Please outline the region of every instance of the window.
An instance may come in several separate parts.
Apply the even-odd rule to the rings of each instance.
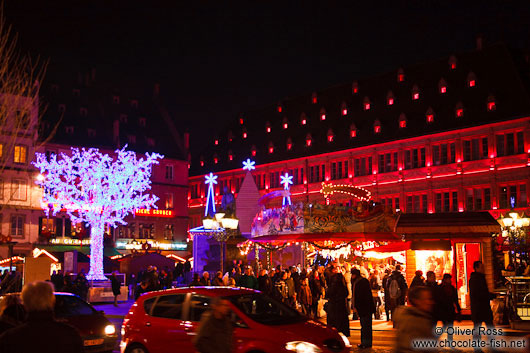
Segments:
[[[134,135],[128,135],[128,140],[129,144],[136,144],[136,136]]]
[[[499,193],[499,208],[504,209],[520,207],[527,207],[528,203],[526,187],[526,184],[514,184],[510,185],[502,186],[501,185]]]
[[[370,175],[372,174],[372,157],[361,157],[363,158],[358,158],[354,159],[354,177]]]
[[[401,113],[399,119],[399,127],[402,128],[406,128],[407,124],[407,119],[405,114],[403,113]]]
[[[335,180],[344,178],[348,177],[348,161],[341,161],[339,162],[335,162],[331,163],[331,180]]]
[[[406,213],[427,213],[428,208],[427,195],[428,194],[416,194],[412,195],[407,195],[406,199],[407,205]]]
[[[55,218],[41,217],[39,219],[39,236],[48,235],[46,236],[55,235],[56,233],[56,222]]]
[[[139,238],[142,239],[153,239],[154,235],[154,225],[152,224],[148,224],[140,223],[139,226]]]
[[[455,163],[456,155],[455,142],[451,142],[449,143],[444,143],[437,145],[432,145],[432,155],[433,165],[444,165],[450,163]]]
[[[173,209],[173,193],[166,193],[165,196],[165,208],[168,209]]]
[[[488,158],[488,140],[486,136],[482,138],[477,138],[469,140],[464,140],[464,161],[468,161],[475,160],[484,159]]]
[[[357,94],[359,90],[358,83],[359,82],[355,81],[352,84],[352,94]]]
[[[168,180],[173,180],[173,166],[171,165],[166,165],[165,170],[165,179]]]
[[[325,121],[326,119],[326,112],[324,108],[323,107],[320,111],[320,119],[321,121]]]
[[[271,189],[280,187],[280,173],[279,171],[277,172],[271,172],[269,175],[269,186]]]
[[[150,147],[154,147],[155,145],[155,140],[152,138],[147,138],[147,145]]]
[[[522,131],[514,133],[508,133],[496,135],[496,141],[497,155],[498,157],[524,153],[524,135]]]
[[[444,192],[439,192],[435,193],[435,212],[454,212],[458,211],[458,195],[457,191],[448,191]]]
[[[178,294],[174,295],[167,295],[158,297],[158,299],[151,312],[151,316],[163,318],[179,320],[182,319],[183,305],[185,300],[186,294]]]
[[[54,314],[59,318],[74,316],[79,316],[94,315],[95,311],[92,307],[82,300],[76,296],[64,295],[56,295],[55,298],[56,301],[55,306],[55,310]]]
[[[136,100],[131,100],[130,103],[132,108],[138,108],[138,101]]]
[[[381,124],[379,120],[377,118],[374,123],[374,133],[378,134],[379,133],[381,132]]]
[[[425,167],[425,149],[426,148],[422,147],[420,148],[410,149],[405,151],[405,169],[409,169],[420,168]]]
[[[164,227],[164,239],[167,240],[173,240],[174,238],[174,226],[171,224],[166,224]]]
[[[113,103],[115,104],[119,104],[120,100],[120,97],[115,95],[114,97],[113,95]]]
[[[379,157],[378,165],[379,173],[384,173],[388,172],[397,171],[398,169],[398,154],[397,152],[393,152],[391,153],[379,154],[378,159]]]
[[[120,114],[120,118],[119,119],[121,123],[127,123],[128,121],[128,116],[125,114]]]
[[[23,215],[13,215],[11,216],[10,229],[10,235],[16,237],[22,237],[24,236],[24,232],[25,216]]]
[[[81,108],[80,109],[80,114],[82,117],[86,117],[88,115],[88,111],[87,108],[83,107]]]
[[[15,145],[14,150],[14,163],[25,164],[27,160],[27,147],[22,145]]]
[[[190,302],[190,315],[189,320],[196,322],[200,321],[202,314],[206,312],[210,309],[210,304],[211,298],[206,296],[198,295],[192,295]]]
[[[89,137],[93,138],[96,137],[96,130],[94,129],[89,129],[91,128],[87,129],[88,138]]]
[[[26,200],[26,196],[27,190],[26,191],[27,184],[25,179],[13,179],[12,182],[11,199],[13,200],[24,201]]]
[[[412,89],[412,99],[414,100],[418,100],[420,96],[419,93],[419,89],[417,85],[414,85]]]
[[[466,189],[466,210],[470,211],[474,211],[487,210],[491,209],[491,196],[489,188],[475,188],[471,189]]]
[[[393,105],[394,103],[394,96],[392,91],[389,91],[387,94],[386,101],[387,99],[387,105]]]

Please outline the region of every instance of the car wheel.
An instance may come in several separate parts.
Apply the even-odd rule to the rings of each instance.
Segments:
[[[127,348],[126,353],[148,353],[147,349],[143,346],[139,344],[134,344]]]

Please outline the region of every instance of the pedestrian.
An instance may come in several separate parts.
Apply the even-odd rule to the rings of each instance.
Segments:
[[[407,289],[408,289],[405,278],[401,272],[401,267],[398,263],[390,276],[387,282],[387,289],[390,299],[390,307],[392,318],[394,311],[397,307],[405,304],[405,298],[407,294]],[[393,323],[394,329],[395,327],[395,323]]]
[[[311,291],[312,299],[311,313],[316,320],[321,316],[318,309],[318,305],[322,294],[322,290],[318,276],[318,272],[315,268],[309,275],[309,287]]]
[[[461,308],[459,304],[457,292],[456,288],[452,285],[451,280],[452,276],[446,273],[443,277],[442,282],[439,288],[439,303],[435,303],[438,308],[439,306],[439,315],[438,319],[442,321],[444,330],[442,331],[447,333],[447,337],[449,341],[453,340],[452,330],[447,330],[447,328],[453,328],[453,326],[455,319],[460,319],[461,313]]]
[[[84,351],[83,341],[78,331],[74,328],[62,322],[55,321],[53,313],[55,304],[55,297],[52,284],[48,282],[37,281],[26,284],[23,289],[21,294],[23,305],[27,313],[27,321],[21,325],[8,330],[0,336],[0,352],[7,353],[78,353]]]
[[[395,353],[405,353],[421,352],[423,351],[413,346],[413,340],[420,340],[425,341],[429,340],[434,341],[435,339],[433,329],[434,329],[433,320],[431,314],[434,304],[431,291],[427,286],[415,286],[409,291],[408,296],[409,306],[401,306],[395,310],[392,315],[392,319],[397,325],[396,346]],[[432,350],[425,349],[424,352],[432,352]]]
[[[63,277],[63,283],[62,290],[60,291],[74,294],[76,294],[77,290],[74,285],[72,281],[71,276],[68,274],[67,274]]]
[[[379,308],[381,304],[381,301],[379,295],[379,291],[381,287],[379,284],[379,279],[378,272],[379,271],[375,270],[370,274],[369,282],[373,299],[375,306],[375,319],[378,320],[380,319],[380,313]]]
[[[439,291],[440,287],[436,280],[436,276],[434,271],[427,271],[426,277],[425,286],[431,289],[431,293],[435,304],[432,313],[433,318],[435,325],[440,319],[441,312],[440,301],[440,295]]]
[[[143,294],[150,291],[148,289],[148,284],[145,280],[141,282],[135,290],[135,295],[134,297],[136,301],[142,294]]]
[[[236,284],[240,287],[248,288],[253,289],[258,289],[258,282],[255,276],[253,275],[251,267],[247,267],[245,270],[244,274],[239,278],[239,282],[236,281]]]
[[[235,271],[232,276],[237,284],[239,281],[242,275],[241,269],[242,268],[238,266],[233,270]]]
[[[111,279],[111,285],[114,298],[114,306],[118,306],[118,297],[121,293],[120,282],[116,276],[116,271],[114,271],[111,276],[110,281]]]
[[[348,315],[352,314],[350,309],[351,307],[352,294],[352,290],[351,267],[349,263],[345,262],[343,266],[343,270],[342,272],[346,282],[348,290],[347,305],[348,311]]]
[[[488,329],[493,329],[493,314],[491,308],[490,301],[495,298],[495,295],[489,291],[484,272],[485,272],[483,263],[480,261],[474,261],[473,266],[474,272],[471,273],[469,281],[469,289],[471,312],[471,318],[474,325],[473,338],[476,342],[480,340],[480,333],[479,328],[483,322]]]
[[[282,271],[276,282],[274,283],[275,291],[275,298],[280,301],[287,304],[288,300],[288,290],[286,282],[287,276],[286,272]]]
[[[258,289],[263,293],[269,296],[273,295],[272,294],[272,283],[270,278],[267,273],[267,270],[263,269],[262,269],[259,277],[258,278]]]
[[[425,281],[423,277],[423,273],[421,270],[417,270],[415,273],[415,277],[414,275],[412,282],[411,280],[410,288],[411,288],[417,285],[421,286],[425,285]]]
[[[301,280],[300,289],[300,293],[299,300],[303,314],[307,316],[311,316],[312,296],[311,289],[310,291],[309,285],[309,281],[307,277],[306,277]]]
[[[296,309],[296,290],[293,278],[291,277],[291,273],[290,269],[285,271],[287,277],[285,281],[286,285],[287,285],[288,297],[287,304],[291,307]]]
[[[330,282],[328,289],[327,318],[327,325],[330,327],[334,327],[348,337],[350,336],[350,329],[349,324],[347,302],[348,290],[343,274],[339,273],[337,267],[333,266],[331,268]]]
[[[387,289],[387,283],[390,277],[391,271],[388,267],[386,270],[385,268],[385,274],[382,281],[383,294],[384,298],[384,306],[386,317],[386,322],[390,321],[390,315],[391,309],[390,311],[391,306],[390,301],[390,296]]]
[[[199,273],[194,273],[193,275],[193,279],[191,283],[190,282],[190,286],[202,286],[201,281],[199,277]]]
[[[193,341],[194,345],[198,352],[203,353],[228,353],[232,352],[233,325],[230,316],[230,308],[228,300],[217,297],[213,297],[211,303],[211,310],[203,314],[195,337]]]
[[[361,329],[361,343],[357,346],[363,349],[372,347],[372,316],[376,311],[376,310],[372,294],[372,290],[368,279],[362,277],[360,270],[355,268],[351,270],[352,278],[352,289],[353,293],[352,298],[352,307],[357,313],[360,319]]]
[[[200,280],[200,285],[203,286],[209,286],[211,285],[209,272],[205,271],[204,271],[201,279]]]
[[[223,275],[221,271],[217,271],[214,279],[212,285],[215,286],[222,286],[224,285],[223,280]]]
[[[80,271],[82,272],[79,272],[74,282],[74,284],[77,290],[78,295],[84,300],[86,301],[87,299],[89,288],[89,284],[84,272],[84,270]]]
[[[295,302],[298,300],[301,287],[300,277],[300,273],[298,271],[297,267],[291,266],[290,269],[291,275],[290,273],[290,278],[292,279],[294,286],[294,294]]]

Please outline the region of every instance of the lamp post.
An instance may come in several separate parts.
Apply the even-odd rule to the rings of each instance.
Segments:
[[[501,215],[497,220],[501,226],[502,237],[507,237],[513,248],[509,250],[510,258],[510,262],[512,262],[517,271],[517,254],[520,254],[520,250],[529,251],[526,247],[526,235],[527,237],[526,229],[530,224],[530,219],[524,213],[521,215],[512,209],[506,216]]]
[[[208,217],[204,217],[203,222],[204,234],[212,237],[219,243],[220,247],[220,264],[221,272],[224,273],[224,250],[226,241],[232,236],[237,235],[238,231],[238,226],[239,220],[234,217],[225,217],[225,213],[215,213],[215,218]]]

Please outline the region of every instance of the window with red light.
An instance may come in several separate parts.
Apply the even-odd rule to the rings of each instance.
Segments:
[[[472,72],[470,72],[467,77],[467,82],[469,87],[475,87],[476,85],[476,75]]]
[[[269,133],[271,132],[271,127],[269,126],[266,127],[266,132]]]
[[[444,143],[432,145],[432,162],[434,166],[443,165],[453,163],[455,163],[456,159],[456,146],[455,142],[448,142]]]
[[[326,120],[326,114],[321,114],[321,119],[322,121]]]
[[[388,196],[386,197],[380,198],[380,202],[382,206],[386,209],[394,211],[398,211],[400,210],[399,203],[399,197],[397,196]]]
[[[525,153],[524,146],[524,133],[521,131],[517,132],[513,132],[501,134],[496,134],[496,155],[499,157],[512,155]]]
[[[352,129],[351,131],[350,129],[350,137],[352,138],[356,137],[357,133],[357,130],[356,129]]]
[[[243,132],[243,138],[246,139],[247,137],[247,132]]]
[[[413,93],[413,100],[418,100],[419,98],[419,93]]]
[[[388,98],[387,103],[389,105],[393,105],[394,103],[394,98]]]
[[[217,164],[218,162],[218,158],[216,157],[214,157],[214,163]]]
[[[458,117],[462,117],[464,115],[464,111],[463,108],[457,108],[456,111],[456,116]]]
[[[526,183],[512,183],[499,187],[499,209],[508,209],[520,207],[527,207],[528,203],[527,192],[526,187]]]
[[[405,78],[405,76],[404,72],[402,68],[401,67],[398,71],[397,76],[397,81],[399,82],[403,82]]]
[[[306,146],[309,146],[307,147],[311,146],[312,142],[312,140],[310,139],[306,139]]]
[[[496,105],[495,101],[489,101],[487,104],[487,109],[490,111],[494,111],[496,109]]]
[[[315,104],[317,103],[317,95],[318,94],[314,93],[312,95],[312,103]]]
[[[381,132],[381,126],[379,122],[376,122],[374,125],[374,132],[377,134]]]
[[[204,161],[201,160],[200,162],[200,166],[203,167],[204,165]]]
[[[323,163],[322,165],[318,165],[310,166],[308,170],[308,178],[309,183],[320,182],[325,180],[325,166]]]
[[[287,143],[287,150],[291,150],[292,148],[292,143]]]
[[[398,153],[396,152],[390,152],[386,153],[382,153],[378,155],[378,169],[379,173],[384,173],[396,171],[398,170]]]
[[[302,119],[301,123],[302,125],[306,125],[307,121],[306,119]]]
[[[446,93],[447,89],[447,87],[445,86],[441,86],[440,89],[440,93],[442,93],[442,94]]]
[[[232,161],[233,160],[233,156],[231,153],[229,156],[229,161]]]
[[[404,151],[404,169],[408,169],[423,168],[426,164],[425,147],[420,147],[416,148],[408,149]]]
[[[451,63],[451,67],[450,65],[451,69],[454,69],[452,70],[456,69],[456,63]]]
[[[282,106],[281,105],[277,107],[278,112],[281,113],[282,111]]]
[[[434,203],[435,213],[446,212],[458,212],[458,195],[457,191],[451,191],[436,192],[434,195],[435,197]]]
[[[331,165],[330,176],[331,180],[335,180],[345,178],[349,177],[348,176],[348,161],[346,160],[347,161],[332,162]]]
[[[352,92],[353,94],[357,94],[359,90],[358,85],[358,83],[357,82],[353,82],[352,87]]]
[[[370,175],[372,174],[372,157],[361,157],[359,158],[355,158],[354,161],[354,177]]]
[[[370,108],[370,103],[364,103],[364,110],[369,110]]]
[[[418,194],[407,194],[406,197],[406,208],[405,212],[410,213],[426,213],[428,212],[428,208],[427,193],[422,193]]]
[[[476,85],[476,81],[474,80],[470,80],[469,83],[469,87],[474,87]]]
[[[489,187],[481,187],[477,188],[472,188],[466,189],[466,211],[472,211],[491,210],[491,191]]]
[[[432,114],[427,114],[426,119],[427,117],[427,122],[430,123],[432,123],[434,120],[434,115]]]
[[[218,145],[219,143],[220,142],[216,139],[214,142],[215,145]]]
[[[244,123],[244,119],[242,118],[239,119],[240,125],[243,125]]]
[[[407,123],[406,120],[400,120],[399,123],[400,128],[406,128]]]
[[[347,109],[342,109],[342,114],[343,116],[347,115]]]

